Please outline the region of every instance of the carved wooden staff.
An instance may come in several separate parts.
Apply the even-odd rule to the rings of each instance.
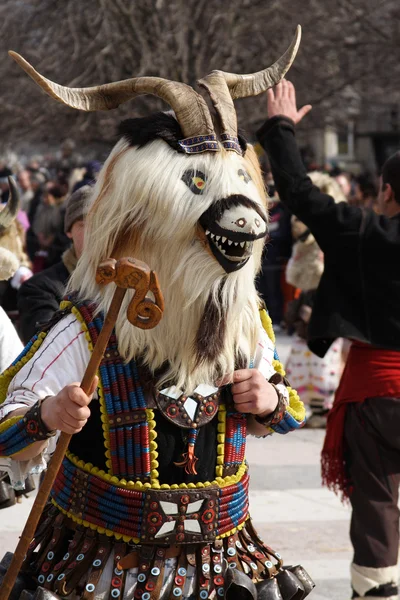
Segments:
[[[123,258],[118,261],[111,259],[106,260],[99,266],[96,276],[96,282],[103,285],[113,282],[117,286],[109,309],[80,386],[86,394],[91,386],[100,364],[118,316],[123,300],[128,289],[135,289],[135,294],[128,307],[127,318],[134,325],[142,329],[151,329],[159,323],[163,315],[164,305],[156,274],[143,262],[129,258]],[[46,474],[40,487],[34,503],[9,567],[1,585],[0,600],[8,600],[30,544],[33,538],[40,518],[70,442],[72,435],[62,432],[57,443],[56,449],[48,465]],[[155,301],[146,297],[149,291],[153,293]]]

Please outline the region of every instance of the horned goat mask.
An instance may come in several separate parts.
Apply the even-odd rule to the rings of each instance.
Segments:
[[[215,70],[197,82],[208,93],[217,115],[217,131],[206,100],[189,85],[156,77],[140,77],[87,88],[69,88],[53,82],[39,74],[22,56],[10,50],[11,56],[20,66],[48,95],[67,106],[84,111],[111,110],[139,95],[152,94],[166,101],[174,111],[180,136],[175,136],[173,142],[163,137],[175,150],[187,156],[226,151],[242,155],[247,148],[238,135],[237,118],[233,101],[240,98],[258,95],[280,82],[292,64],[299,48],[301,36],[301,29],[299,25],[293,40],[286,52],[271,66],[256,73],[244,75]],[[252,255],[254,241],[265,238],[268,230],[266,209],[249,195],[230,191],[228,195],[218,198],[204,211],[199,220],[199,237],[226,273],[231,273],[242,268]],[[204,173],[195,169],[186,169],[183,181],[196,194],[202,193],[207,177]],[[245,169],[236,169],[239,176],[246,181],[249,176]]]

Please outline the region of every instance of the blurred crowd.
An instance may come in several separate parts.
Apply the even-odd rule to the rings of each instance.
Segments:
[[[66,201],[73,192],[84,186],[93,184],[101,167],[98,161],[85,162],[81,155],[77,152],[74,141],[67,138],[54,156],[34,156],[24,162],[12,158],[0,160],[0,192],[2,205],[7,202],[9,193],[8,177],[13,176],[17,183],[20,199],[20,207],[17,217],[17,232],[22,242],[23,250],[19,257],[20,267],[12,279],[7,282],[0,282],[0,304],[18,327],[18,303],[17,294],[22,284],[32,276],[58,263],[65,252],[71,245],[71,239],[65,228]]]

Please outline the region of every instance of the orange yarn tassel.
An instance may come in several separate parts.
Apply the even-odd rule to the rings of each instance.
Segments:
[[[197,475],[196,464],[198,460],[194,453],[195,448],[195,444],[188,444],[188,452],[182,454],[183,461],[173,463],[177,466],[185,468],[185,472],[190,475]]]

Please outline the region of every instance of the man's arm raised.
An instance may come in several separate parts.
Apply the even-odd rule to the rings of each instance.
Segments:
[[[358,231],[361,220],[361,210],[344,203],[336,204],[330,196],[321,192],[312,182],[308,176],[297,143],[295,135],[295,126],[312,110],[309,104],[297,109],[295,86],[291,83],[283,79],[276,87],[267,91],[267,106],[269,118],[257,133],[258,138],[267,153],[269,158],[276,187],[281,199],[296,216],[309,227],[324,252],[330,244],[337,242],[338,234]]]

